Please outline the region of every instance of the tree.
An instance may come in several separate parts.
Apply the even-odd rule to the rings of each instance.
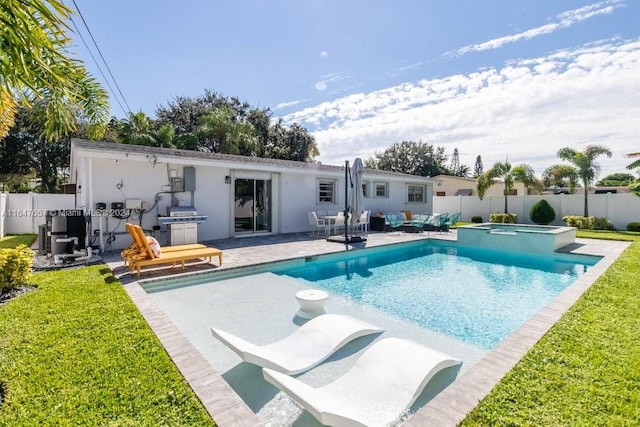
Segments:
[[[469,167],[460,163],[459,157],[459,153],[457,148],[455,148],[452,156],[450,164],[449,173],[453,176],[463,177],[467,177],[469,173]]]
[[[474,178],[478,178],[480,176],[484,173],[483,163],[480,155],[479,154],[476,158],[476,162],[475,163],[473,176]]]
[[[400,143],[396,143],[381,153],[376,153],[365,161],[365,167],[393,172],[397,172],[422,176],[433,176],[446,173],[447,169],[444,165],[447,159],[443,147],[434,147],[433,145],[421,142],[403,141]]]
[[[154,134],[153,120],[147,116],[144,112],[141,111],[137,113],[129,113],[128,118],[120,120],[119,126],[117,131],[117,135],[119,142],[132,145],[155,146],[159,146],[158,140]]]
[[[640,168],[640,159],[638,159],[630,164],[626,167],[627,169],[632,170],[638,168]],[[640,152],[635,152],[637,153],[630,153],[625,156],[631,158],[640,157]]]
[[[270,157],[288,160],[298,160],[302,161],[320,155],[314,138],[301,125],[293,124],[287,129],[281,119],[271,125],[271,112],[267,109],[254,108],[234,97],[229,98],[207,89],[204,94],[196,98],[184,97],[177,97],[165,107],[159,107],[156,111],[157,119],[156,126],[171,125],[175,133],[173,143],[178,148],[211,151],[216,143],[212,128],[204,129],[204,123],[208,121],[210,126],[215,126],[211,121],[216,116],[218,132],[222,132],[220,123],[225,122],[228,131],[234,126],[244,126],[245,136],[249,125],[254,129],[250,132],[253,136],[252,142],[245,141],[244,147],[232,153]]]
[[[624,173],[615,173],[606,176],[596,183],[596,187],[617,186],[627,186],[633,182],[635,178],[632,174]]]
[[[73,12],[59,0],[6,0],[0,2],[0,138],[7,134],[16,113],[16,106],[33,106],[33,119],[42,123],[41,136],[48,140],[55,140],[76,130],[77,122],[77,112],[81,111],[88,120],[90,137],[98,138],[104,133],[109,110],[107,93],[77,60],[72,60],[65,55],[70,41],[65,32],[68,28],[65,22]]]
[[[3,174],[12,174],[27,177],[35,177],[40,178],[40,191],[53,193],[59,190],[69,166],[70,148],[70,137],[65,137],[52,141],[45,139],[41,134],[41,130],[31,117],[34,111],[26,109],[20,109],[15,119],[15,123],[8,134],[2,141],[0,153],[0,163]]]
[[[542,180],[545,187],[553,187],[554,189],[561,188],[569,188],[569,193],[573,194],[578,184],[579,175],[577,169],[573,166],[561,164],[557,164],[549,167],[542,173]]]
[[[259,148],[255,130],[252,124],[248,122],[240,122],[234,119],[234,112],[229,106],[223,106],[205,114],[201,117],[194,133],[198,142],[199,148],[205,151],[214,153],[235,154],[250,156],[257,156]]]
[[[600,145],[588,145],[582,153],[569,147],[562,148],[558,151],[557,155],[560,159],[571,162],[576,168],[584,186],[584,217],[588,217],[588,190],[590,185],[597,175],[599,167],[595,161],[598,156],[605,155],[611,157],[612,153],[607,147]]]
[[[536,179],[534,170],[531,166],[524,164],[519,165],[512,168],[511,164],[507,162],[499,162],[491,166],[493,167],[478,178],[477,188],[478,196],[482,199],[487,189],[501,178],[504,184],[504,213],[508,215],[508,195],[510,195],[515,181],[520,181],[527,187],[535,184]]]
[[[286,128],[282,123],[282,118],[278,122],[269,129],[269,135],[265,148],[264,157],[276,159],[280,159],[302,161],[306,161],[319,155],[318,149],[314,137],[307,132],[305,128],[295,123],[290,128]]]

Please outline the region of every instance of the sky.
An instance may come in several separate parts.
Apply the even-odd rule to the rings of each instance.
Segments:
[[[269,108],[273,118],[303,125],[317,140],[322,164],[341,165],[358,157],[365,160],[401,141],[420,141],[444,148],[449,158],[457,148],[461,162],[472,169],[479,154],[486,171],[496,162],[531,165],[539,177],[548,166],[563,162],[555,155],[562,146],[581,151],[591,144],[603,145],[613,151],[613,157],[599,156],[600,178],[613,173],[635,173],[625,168],[634,160],[624,155],[640,151],[640,0],[547,0],[525,1],[499,0],[392,0],[274,0],[270,1],[152,0],[66,0],[66,4],[82,14],[73,17],[71,55],[84,61],[87,68],[110,93],[112,115],[122,119],[127,111],[142,111],[154,118],[156,109],[182,96],[196,97],[209,90],[247,102],[254,107]]]

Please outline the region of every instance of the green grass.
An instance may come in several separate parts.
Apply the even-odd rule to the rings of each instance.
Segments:
[[[125,426],[187,425],[205,426],[214,424],[122,287],[105,265],[35,274],[31,280],[39,289],[21,296],[0,307],[0,383],[6,395],[0,410],[0,426],[81,425],[85,426],[102,425]]]
[[[30,247],[38,236],[35,234],[22,234],[20,235],[6,235],[4,238],[0,239],[0,248],[14,248],[21,244],[23,244]]]
[[[462,426],[504,426],[538,425],[545,426],[631,426],[640,425],[640,287],[640,233],[578,231],[578,237],[593,237],[635,241],[611,267],[590,288],[568,312],[526,355],[464,420]]]

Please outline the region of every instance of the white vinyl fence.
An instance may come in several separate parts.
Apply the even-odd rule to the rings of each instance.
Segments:
[[[588,194],[588,210],[589,216],[608,218],[617,230],[625,230],[628,223],[633,222],[640,222],[640,197],[630,193],[624,194]],[[546,199],[555,211],[556,216],[555,221],[550,225],[564,225],[563,216],[570,215],[582,216],[584,212],[584,194],[574,195],[558,194],[560,195],[546,195],[508,196],[508,212],[517,214],[519,223],[532,224],[529,214],[531,207],[539,200]],[[484,222],[488,222],[490,213],[504,213],[504,196],[486,196],[481,200],[476,196],[433,196],[434,212],[446,213],[461,212],[461,221],[470,221],[472,216],[481,216]]]
[[[4,226],[3,233],[8,234],[38,233],[38,226],[45,223],[46,219],[46,211],[51,210],[74,209],[75,203],[75,195],[71,194],[50,194],[28,193],[2,193],[2,208],[0,212],[4,221]]]

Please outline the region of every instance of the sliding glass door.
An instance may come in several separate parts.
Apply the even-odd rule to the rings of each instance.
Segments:
[[[235,234],[251,234],[265,232],[271,232],[271,218],[272,214],[271,203],[271,179],[240,178],[234,178],[235,212],[234,216],[235,228]]]

